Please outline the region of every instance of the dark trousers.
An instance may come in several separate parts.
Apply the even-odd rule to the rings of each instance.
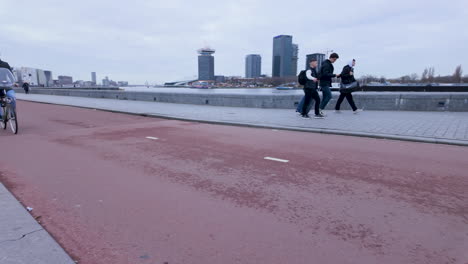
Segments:
[[[315,101],[315,115],[317,115],[321,112],[319,111],[320,101],[320,97],[316,89],[305,88],[304,91],[305,94],[303,107],[302,108],[302,112],[300,112],[304,115],[307,115],[309,110],[310,110],[309,106],[313,98]]]
[[[335,109],[336,110],[340,110],[341,103],[343,102],[344,98],[346,98],[353,110],[354,111],[358,110],[353,99],[352,93],[340,93],[340,95],[336,104]]]

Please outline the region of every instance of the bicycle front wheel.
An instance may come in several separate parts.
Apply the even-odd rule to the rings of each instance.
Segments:
[[[3,128],[5,130],[7,127],[7,116],[6,107],[2,107],[2,114],[3,114],[1,119],[0,122],[1,128]]]
[[[15,110],[13,109],[9,109],[8,113],[9,117],[8,118],[8,122],[12,132],[15,134],[19,133],[18,132],[18,125],[17,114]]]

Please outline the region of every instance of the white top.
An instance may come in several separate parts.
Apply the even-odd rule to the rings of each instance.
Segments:
[[[318,79],[312,76],[312,71],[313,70],[309,69],[306,71],[306,75],[307,79],[314,81],[318,81],[316,80]]]

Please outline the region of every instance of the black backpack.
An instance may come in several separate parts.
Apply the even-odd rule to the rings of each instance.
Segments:
[[[305,85],[307,81],[306,70],[304,70],[300,72],[298,76],[298,83],[301,85]]]

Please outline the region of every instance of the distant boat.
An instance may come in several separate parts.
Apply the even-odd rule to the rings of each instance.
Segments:
[[[210,87],[205,85],[195,85],[190,87],[192,89],[210,89]]]
[[[293,87],[285,87],[279,86],[281,87],[276,87],[277,90],[292,90],[295,88]]]
[[[193,84],[190,88],[199,89],[210,89],[211,87],[209,83],[204,81],[199,81],[201,82],[197,82]]]

